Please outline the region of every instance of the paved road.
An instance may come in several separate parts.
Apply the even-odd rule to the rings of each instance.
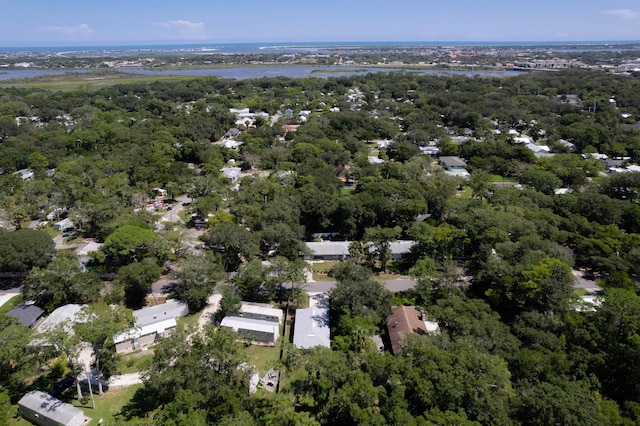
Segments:
[[[387,288],[391,291],[402,291],[412,289],[416,286],[416,280],[406,279],[396,279],[394,280],[390,280],[386,282]],[[306,291],[309,292],[320,293],[327,292],[337,285],[335,281],[316,281],[307,283]]]
[[[157,222],[157,226],[160,226],[164,222],[173,222],[171,223],[179,222],[183,222],[179,215],[179,214],[185,207],[181,204],[192,201],[189,197],[185,195],[181,195],[176,198],[176,202],[171,210],[165,212],[161,218]]]

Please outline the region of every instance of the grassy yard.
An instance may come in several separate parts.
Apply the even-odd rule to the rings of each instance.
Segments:
[[[335,261],[327,261],[323,262],[317,262],[312,264],[313,279],[317,281],[333,281],[333,278],[328,276],[328,272],[336,265],[341,262]]]
[[[99,421],[103,419],[102,425],[110,425],[115,423],[115,418],[126,404],[132,399],[136,391],[144,385],[140,384],[116,389],[109,390],[102,397],[94,395],[96,407],[95,411],[92,407],[89,397],[85,404],[79,404],[75,398],[75,394],[70,395],[71,400],[65,401],[83,410],[85,416],[91,418],[90,422],[86,423],[87,426],[92,426],[100,424]],[[21,417],[9,419],[8,426],[32,426],[32,424]]]
[[[12,298],[7,301],[4,305],[0,306],[0,312],[1,314],[5,314],[23,303],[23,299],[21,294],[18,294]]]
[[[492,182],[517,182],[518,180],[517,178],[513,177],[506,177],[494,174],[490,174],[489,176],[490,176]]]
[[[96,408],[92,409],[90,399],[84,404],[79,404],[75,399],[69,402],[73,405],[83,410],[86,416],[91,418],[91,421],[86,424],[89,426],[98,425],[100,418],[104,420],[102,424],[105,425],[113,424],[116,417],[127,403],[129,403],[137,390],[144,386],[140,384],[131,386],[114,389],[108,391],[102,396],[94,395]]]
[[[589,292],[583,288],[574,288],[573,293],[575,296],[580,297],[584,296],[589,295]]]
[[[143,371],[148,368],[153,357],[153,350],[148,350],[146,351],[136,351],[122,356],[117,362],[116,369],[119,374],[125,374]]]

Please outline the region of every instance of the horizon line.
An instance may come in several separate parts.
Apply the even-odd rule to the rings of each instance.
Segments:
[[[295,47],[299,44],[302,48],[306,44],[320,44],[324,43],[334,45],[341,43],[350,44],[360,43],[375,47],[375,43],[386,44],[400,44],[404,43],[433,45],[438,44],[442,45],[459,44],[482,46],[494,44],[509,45],[530,45],[561,44],[631,44],[640,43],[640,40],[511,40],[507,41],[503,40],[422,40],[374,40],[370,41],[366,40],[312,41],[204,41],[186,40],[181,42],[175,41],[161,41],[125,42],[119,41],[107,42],[71,43],[67,42],[40,44],[8,45],[0,44],[0,49],[51,48],[78,48],[103,47],[156,46],[160,45],[167,46],[193,46],[217,44],[265,44],[278,46]]]

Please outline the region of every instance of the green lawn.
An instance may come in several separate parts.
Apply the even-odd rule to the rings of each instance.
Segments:
[[[579,297],[587,295],[589,295],[589,292],[583,288],[574,288],[573,293],[575,296]]]
[[[494,174],[490,174],[491,180],[493,182],[516,182],[518,181],[517,178],[513,177],[506,177]]]
[[[66,401],[83,410],[86,416],[92,419],[85,425],[89,426],[98,425],[100,419],[103,419],[102,425],[110,425],[115,423],[115,418],[126,404],[132,399],[136,391],[144,386],[140,384],[106,391],[103,396],[94,395],[96,407],[94,411],[92,407],[91,402],[87,394],[87,400],[85,404],[81,404],[72,396],[72,400]],[[13,426],[32,426],[32,424],[21,417],[9,419],[8,425]]]
[[[21,294],[18,294],[12,298],[7,301],[4,305],[0,306],[0,312],[1,314],[5,314],[23,303],[23,299]]]
[[[153,357],[153,351],[148,350],[143,352],[141,351],[137,351],[121,356],[116,365],[116,369],[119,374],[125,374],[143,371],[148,368]]]
[[[85,404],[79,404],[75,399],[69,402],[73,405],[83,410],[86,416],[92,419],[86,425],[98,425],[100,418],[104,420],[102,424],[105,425],[113,424],[115,419],[122,409],[133,397],[136,391],[144,386],[140,384],[106,391],[103,396],[94,395],[96,408],[92,408],[90,399],[88,397]]]
[[[313,263],[312,266],[313,276],[314,280],[319,281],[333,281],[333,278],[328,276],[328,272],[336,265],[341,262],[337,261],[324,261],[326,262]]]

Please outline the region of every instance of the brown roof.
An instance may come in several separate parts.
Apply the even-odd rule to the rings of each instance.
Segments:
[[[402,352],[402,344],[406,335],[411,333],[426,334],[428,333],[425,323],[421,318],[421,312],[416,309],[412,306],[397,306],[392,309],[392,313],[387,320],[387,324],[392,353],[396,355]]]

